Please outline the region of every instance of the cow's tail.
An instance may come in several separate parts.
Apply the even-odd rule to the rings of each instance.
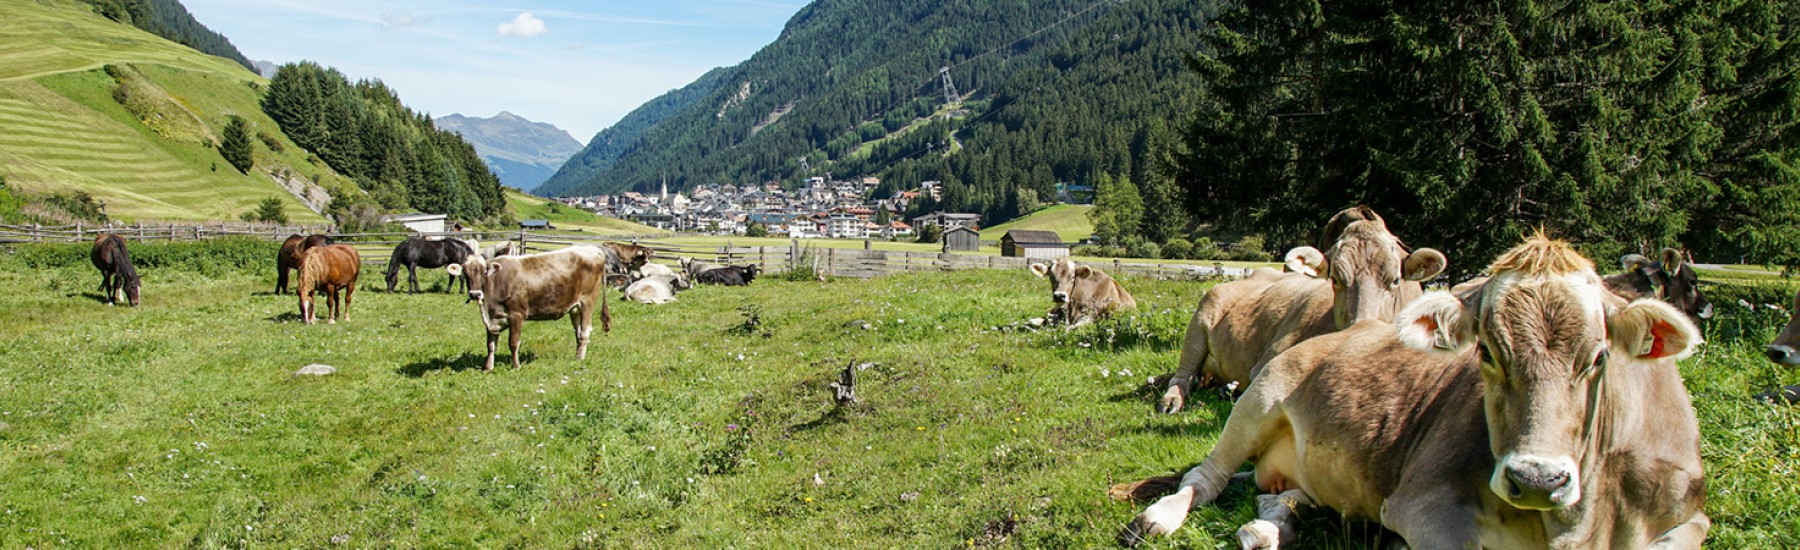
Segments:
[[[599,294],[601,295],[602,305],[600,312],[600,316],[603,332],[610,332],[612,321],[609,304],[608,290],[603,284]]]

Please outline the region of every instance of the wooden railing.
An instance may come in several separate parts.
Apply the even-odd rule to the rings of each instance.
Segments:
[[[868,278],[900,273],[976,269],[1025,269],[1028,264],[1042,260],[981,254],[963,254],[839,248],[808,245],[805,240],[791,239],[788,246],[705,246],[670,240],[668,235],[604,235],[585,233],[544,233],[515,229],[510,231],[327,233],[339,242],[356,248],[366,264],[386,264],[393,248],[408,237],[473,239],[484,247],[511,240],[526,253],[554,250],[574,245],[590,245],[608,241],[630,242],[657,250],[653,261],[675,267],[683,257],[719,264],[756,265],[764,272],[778,273],[805,268],[826,277]],[[327,227],[242,223],[182,225],[154,224],[95,226],[38,226],[0,225],[0,244],[21,243],[85,242],[102,232],[116,233],[137,241],[190,241],[226,237],[246,237],[280,242],[290,235],[326,232]],[[1215,264],[1210,266],[1113,259],[1087,262],[1113,275],[1161,279],[1205,279],[1242,277],[1247,270]]]

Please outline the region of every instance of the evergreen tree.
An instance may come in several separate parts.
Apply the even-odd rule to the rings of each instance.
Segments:
[[[222,156],[234,167],[242,173],[248,173],[249,169],[253,167],[253,145],[247,122],[241,117],[230,114],[228,123],[223,129],[218,149]]]
[[[1097,180],[1095,206],[1088,214],[1102,243],[1115,246],[1122,245],[1130,238],[1139,236],[1140,225],[1144,217],[1145,206],[1137,188],[1128,178],[1102,174]]]

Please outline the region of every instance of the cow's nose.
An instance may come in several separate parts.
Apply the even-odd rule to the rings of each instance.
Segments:
[[[1053,298],[1054,302],[1059,303],[1065,303],[1068,301],[1068,297],[1067,293],[1058,291],[1059,292],[1053,292]]]
[[[1788,365],[1793,365],[1800,362],[1800,357],[1797,357],[1794,349],[1786,345],[1770,345],[1765,347],[1765,355],[1772,361],[1779,364]]]
[[[1713,317],[1714,311],[1712,304],[1708,303],[1701,308],[1697,316],[1702,319],[1709,319]]]
[[[1547,464],[1528,461],[1512,461],[1506,467],[1505,476],[1509,492],[1507,496],[1516,506],[1547,509],[1556,507],[1556,493],[1569,484],[1571,477],[1567,470]]]

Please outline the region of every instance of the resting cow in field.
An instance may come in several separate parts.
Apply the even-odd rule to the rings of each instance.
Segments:
[[[1301,343],[1270,362],[1235,406],[1218,441],[1203,463],[1185,474],[1176,492],[1153,503],[1120,534],[1128,544],[1177,530],[1193,506],[1212,501],[1245,460],[1254,460],[1256,485],[1275,494],[1258,497],[1258,518],[1237,532],[1242,548],[1273,548],[1293,545],[1295,507],[1325,505],[1354,518],[1377,520],[1415,549],[1617,548],[1698,549],[1711,523],[1702,510],[1705,489],[1697,422],[1675,362],[1700,345],[1700,334],[1686,315],[1658,299],[1624,300],[1607,291],[1589,263],[1568,245],[1537,236],[1505,253],[1490,267],[1492,278],[1463,295],[1432,291],[1397,314],[1398,327],[1375,319]],[[1141,495],[1146,484],[1115,485],[1112,495]]]
[[[1713,307],[1700,291],[1698,276],[1690,262],[1684,259],[1682,253],[1672,248],[1664,248],[1659,262],[1637,254],[1628,254],[1620,258],[1624,273],[1607,276],[1603,280],[1608,290],[1628,300],[1646,297],[1661,298],[1693,317],[1703,319],[1713,317]]]
[[[1307,339],[1347,327],[1363,319],[1392,320],[1396,311],[1423,293],[1420,283],[1443,272],[1448,261],[1442,253],[1429,247],[1410,252],[1389,230],[1382,219],[1366,206],[1339,211],[1328,223],[1321,239],[1328,248],[1322,253],[1311,247],[1298,247],[1287,255],[1289,274],[1262,270],[1245,279],[1217,285],[1206,292],[1188,326],[1176,372],[1170,379],[1158,409],[1169,414],[1181,410],[1196,381],[1202,387],[1215,383],[1244,385],[1254,379],[1263,365],[1281,352]]]
[[[96,236],[90,255],[91,263],[103,274],[99,292],[104,294],[107,306],[114,305],[122,293],[130,306],[139,306],[141,279],[132,262],[124,239],[118,235],[107,233],[102,233]]]
[[[301,316],[305,324],[315,324],[314,291],[321,291],[326,294],[328,305],[328,323],[334,324],[341,312],[343,320],[348,321],[348,311],[360,271],[360,255],[352,246],[335,244],[310,248],[302,255],[297,288]],[[343,294],[340,308],[338,293],[341,289]]]
[[[278,274],[277,286],[274,294],[286,294],[289,290],[289,271],[299,271],[302,255],[307,249],[335,243],[329,236],[315,234],[310,236],[292,235],[285,240],[279,249],[277,258]]]
[[[674,302],[679,291],[691,289],[691,285],[686,278],[671,272],[666,272],[640,277],[629,285],[624,291],[626,299],[645,304],[658,304]]]
[[[395,248],[387,266],[385,276],[388,292],[394,292],[398,282],[398,271],[403,265],[408,273],[409,293],[418,293],[419,287],[415,268],[433,269],[462,263],[475,252],[475,248],[467,241],[453,239],[433,240],[417,237],[409,237]],[[452,291],[459,278],[452,276],[446,286],[446,292]],[[469,289],[467,278],[462,278],[465,290]]]
[[[679,259],[679,263],[684,272],[691,278],[696,277],[699,273],[724,266],[684,257]]]
[[[746,286],[751,284],[760,271],[757,265],[752,264],[741,266],[726,266],[703,271],[693,277],[694,282],[702,284],[712,284],[726,286]]]
[[[1774,363],[1789,367],[1800,366],[1800,292],[1797,292],[1791,305],[1789,321],[1774,341],[1765,348],[1765,355]],[[1762,399],[1781,404],[1800,404],[1800,386],[1789,386],[1757,396]]]
[[[1097,268],[1078,264],[1065,257],[1046,264],[1031,264],[1028,269],[1041,278],[1047,278],[1051,286],[1054,305],[1048,315],[1054,319],[1061,319],[1071,327],[1082,325],[1136,307],[1135,299],[1114,279]]]
[[[485,371],[493,369],[499,334],[503,330],[509,332],[509,347],[514,368],[520,367],[519,351],[524,320],[556,320],[566,315],[571,318],[577,341],[577,359],[585,359],[597,303],[603,331],[610,332],[611,316],[606,295],[601,286],[608,265],[618,262],[609,248],[581,245],[545,253],[499,257],[490,262],[478,256],[472,256],[462,264],[446,267],[450,274],[466,276],[470,283],[469,298],[478,303],[482,320],[488,333]]]

